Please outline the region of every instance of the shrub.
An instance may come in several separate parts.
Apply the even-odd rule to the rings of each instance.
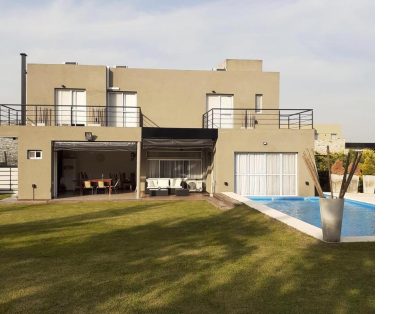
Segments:
[[[362,155],[361,162],[361,166],[360,166],[362,174],[365,175],[375,175],[375,153],[374,151],[370,149],[365,149],[367,150],[363,150]]]

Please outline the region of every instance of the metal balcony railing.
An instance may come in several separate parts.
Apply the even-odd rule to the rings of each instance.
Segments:
[[[283,129],[313,129],[313,109],[264,109],[260,110],[235,108],[231,109],[214,108],[203,114],[203,128],[237,128],[252,129],[265,127]]]
[[[20,105],[0,105],[0,125],[20,125],[43,126],[94,126],[117,127],[141,127],[143,124],[143,117],[140,107],[106,106],[76,106],[42,105],[26,105],[25,119],[24,120]]]

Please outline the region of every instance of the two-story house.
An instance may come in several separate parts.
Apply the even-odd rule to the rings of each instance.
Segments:
[[[0,136],[18,138],[18,199],[51,199],[75,191],[83,178],[119,178],[121,187],[140,197],[146,192],[146,178],[182,178],[191,183],[191,191],[214,193],[230,191],[245,195],[314,195],[314,187],[302,158],[303,151],[314,147],[313,112],[309,109],[279,109],[279,72],[262,72],[262,60],[239,60],[229,59],[217,68],[210,70],[174,70],[82,65],[72,62],[59,64],[25,64],[26,55],[22,54],[21,97],[21,106],[1,105]]]

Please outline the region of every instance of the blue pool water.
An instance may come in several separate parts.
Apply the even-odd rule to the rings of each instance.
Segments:
[[[254,201],[259,202],[293,217],[318,227],[321,228],[320,212],[319,205],[319,198],[315,197],[257,197],[247,197]],[[345,200],[342,228],[342,236],[375,236],[375,206],[372,204],[349,200]]]

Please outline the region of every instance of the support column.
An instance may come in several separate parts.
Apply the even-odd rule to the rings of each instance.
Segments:
[[[140,175],[141,169],[141,143],[139,140],[137,143],[136,162],[137,160],[136,171],[136,199],[140,199],[141,178],[141,173]]]

